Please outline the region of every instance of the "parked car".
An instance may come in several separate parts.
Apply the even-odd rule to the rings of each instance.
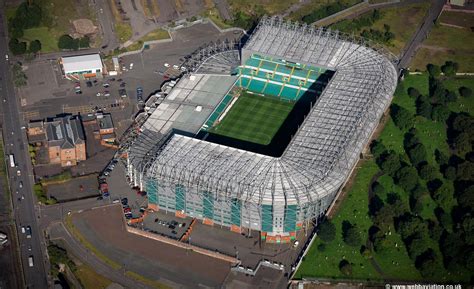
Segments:
[[[108,88],[110,86],[109,83],[103,83],[103,85],[101,85],[105,88]]]
[[[128,198],[122,198],[121,201],[122,205],[126,206],[128,203]]]
[[[32,231],[31,226],[27,226],[26,229],[27,238],[31,238]]]
[[[92,87],[93,85],[91,81],[87,81],[86,83],[87,87]]]
[[[170,67],[170,64],[166,63],[164,63],[165,68],[166,67]]]
[[[129,207],[127,207],[123,209],[124,211],[124,213],[131,213],[131,208]]]

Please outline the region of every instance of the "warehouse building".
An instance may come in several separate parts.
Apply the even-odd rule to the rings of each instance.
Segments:
[[[65,78],[73,80],[77,80],[96,77],[102,77],[103,69],[103,64],[101,58],[99,54],[91,54],[87,55],[65,57],[61,57],[60,62],[62,68],[63,74]]]

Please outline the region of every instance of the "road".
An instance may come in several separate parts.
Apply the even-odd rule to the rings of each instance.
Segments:
[[[32,233],[30,238],[27,238],[26,234],[19,233],[20,254],[24,277],[27,287],[43,289],[48,287],[46,268],[46,258],[44,258],[45,248],[41,232],[38,230],[37,219],[37,215],[32,187],[33,181],[32,169],[29,156],[25,131],[22,128],[22,120],[19,113],[19,105],[15,93],[9,69],[10,65],[6,58],[8,52],[7,43],[6,21],[4,15],[4,9],[0,9],[0,38],[0,83],[1,90],[0,93],[1,105],[3,113],[3,132],[4,138],[6,159],[8,159],[8,154],[14,154],[16,165],[14,168],[8,166],[10,187],[13,194],[14,215],[18,232],[21,226],[30,226]],[[33,257],[34,267],[29,267],[28,260],[29,255]],[[17,171],[20,171],[21,176],[17,176]],[[3,0],[0,7],[4,5]]]
[[[113,50],[118,47],[120,44],[117,39],[115,33],[114,22],[114,18],[111,10],[107,0],[91,0],[95,6],[98,20],[100,24],[102,36],[102,46],[101,50],[106,53],[111,50]]]
[[[402,52],[402,55],[399,61],[398,66],[399,69],[403,68],[407,68],[411,60],[415,54],[419,46],[427,37],[433,26],[435,21],[440,14],[444,5],[446,2],[446,0],[432,0],[428,14],[425,18],[423,23],[421,26],[412,37]]]

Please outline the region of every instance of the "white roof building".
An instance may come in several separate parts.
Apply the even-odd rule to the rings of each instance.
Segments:
[[[73,74],[102,74],[103,66],[101,58],[99,54],[90,54],[88,55],[75,56],[67,57],[62,57],[61,62],[63,69],[65,75],[67,76]]]

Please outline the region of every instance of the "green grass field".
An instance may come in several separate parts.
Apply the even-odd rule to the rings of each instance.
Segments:
[[[341,206],[332,220],[336,227],[336,236],[334,241],[327,243],[324,251],[318,251],[318,245],[324,242],[320,239],[316,239],[295,275],[294,279],[309,278],[323,278],[344,279],[349,278],[339,270],[338,265],[343,258],[352,263],[353,272],[350,278],[357,280],[372,280],[376,281],[385,279],[404,280],[424,280],[412,261],[409,257],[400,235],[393,230],[391,235],[387,237],[389,246],[381,252],[373,252],[372,256],[382,272],[383,276],[376,271],[371,261],[363,257],[357,248],[351,247],[344,243],[342,236],[342,221],[348,220],[359,228],[364,243],[367,238],[367,232],[372,223],[368,213],[368,192],[372,177],[379,169],[373,158],[369,158],[358,168],[353,185],[348,190],[346,198],[342,200]],[[419,132],[421,141],[427,149],[427,162],[435,166],[434,151],[438,149],[445,154],[449,154],[449,148],[446,142],[446,128],[444,124],[417,116],[415,126]],[[415,114],[415,99],[409,97],[405,90],[410,87],[415,87],[423,94],[428,94],[428,74],[409,75],[403,83],[405,88],[404,92],[396,94],[392,102],[403,107]],[[403,147],[403,139],[404,133],[389,118],[379,138],[387,148],[393,150],[402,155],[407,162],[408,160]],[[387,192],[396,192],[408,206],[409,198],[408,193],[394,183],[392,178],[384,175],[377,180],[385,187]],[[471,98],[465,98],[459,97],[457,101],[447,104],[451,111],[464,111],[472,114],[474,110],[474,103]],[[444,82],[446,88],[457,91],[459,87],[464,86],[474,89],[473,77],[454,77]],[[454,275],[439,267],[439,277],[429,281],[445,281],[447,277],[457,280],[469,280],[469,273],[461,270]],[[424,198],[422,215],[424,219],[435,219],[434,209],[437,205],[429,195]],[[430,245],[438,256],[442,256],[438,245],[432,239]]]
[[[266,97],[243,92],[239,98],[221,122],[211,129],[210,132],[221,135],[233,138],[264,145],[268,145],[290,112],[293,108],[294,104],[286,101],[282,101],[272,97]]]

